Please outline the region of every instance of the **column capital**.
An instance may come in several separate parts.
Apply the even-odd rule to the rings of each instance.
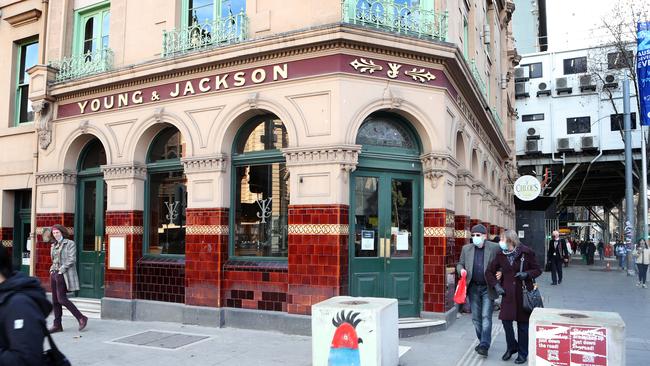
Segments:
[[[76,172],[71,171],[67,170],[58,171],[40,172],[35,174],[36,178],[36,184],[40,186],[41,185],[51,185],[58,184],[71,185],[75,185],[77,176]]]
[[[471,188],[471,187],[474,182],[473,176],[469,170],[465,169],[458,169],[456,179],[456,186],[467,186]]]
[[[441,152],[431,152],[419,156],[423,166],[423,173],[425,177],[431,181],[433,188],[437,187],[441,178],[445,176],[449,176],[455,181],[457,174],[457,169],[459,165],[458,161],[454,157],[447,153]]]
[[[361,145],[340,145],[329,145],[321,146],[299,147],[281,149],[286,160],[286,166],[296,166],[331,164],[340,164],[346,166],[352,166],[356,167],[358,163],[358,157],[361,149]]]
[[[226,154],[214,154],[216,155],[200,156],[196,156],[180,159],[186,174],[196,173],[215,172],[225,172],[226,170],[227,158]]]
[[[140,164],[134,163],[127,163],[125,164],[103,165],[101,169],[104,175],[104,180],[129,179],[137,179],[142,180],[146,179],[147,170],[145,166]]]

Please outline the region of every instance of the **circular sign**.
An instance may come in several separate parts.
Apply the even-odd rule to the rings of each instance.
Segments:
[[[534,176],[528,175],[524,175],[517,179],[514,184],[514,193],[516,197],[523,201],[532,201],[540,195],[541,191],[541,185],[539,181]]]

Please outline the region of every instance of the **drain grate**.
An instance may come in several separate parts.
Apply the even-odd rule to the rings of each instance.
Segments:
[[[182,348],[190,345],[210,338],[209,336],[188,334],[162,331],[156,331],[152,330],[116,339],[108,343],[114,343],[131,345],[135,346],[156,348],[161,349],[174,350]]]

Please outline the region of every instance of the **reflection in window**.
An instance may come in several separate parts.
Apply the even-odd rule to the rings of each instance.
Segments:
[[[377,257],[379,245],[379,198],[378,194],[379,190],[379,179],[376,177],[356,177],[354,189],[355,205],[355,210],[354,214],[355,220],[355,257]]]
[[[84,153],[83,160],[80,165],[80,170],[86,170],[96,168],[98,168],[102,165],[106,165],[106,154],[104,149],[101,143],[98,139],[93,139],[87,146]]]
[[[184,156],[185,142],[180,132],[175,127],[168,127],[157,135],[149,150],[147,168],[148,172],[147,189],[148,212],[147,210],[146,232],[147,254],[153,255],[166,254],[185,255],[185,245],[187,192],[186,186],[187,180],[179,160]]]
[[[356,143],[362,145],[369,145],[387,147],[395,147],[407,149],[417,149],[417,146],[411,133],[407,130],[398,122],[380,116],[378,117],[370,117],[364,122],[360,128],[357,136]]]
[[[283,157],[279,149],[288,146],[287,132],[280,120],[272,115],[267,115],[250,122],[240,132],[233,158],[234,190],[233,194],[234,206],[232,211],[234,222],[232,235],[234,256],[269,257],[286,257],[288,253],[288,243],[287,239],[289,195],[288,174]],[[251,157],[258,156],[260,151],[265,151],[262,161],[250,161]]]
[[[19,123],[30,122],[34,120],[34,114],[31,101],[28,99],[29,89],[29,75],[27,72],[28,69],[37,64],[38,58],[38,43],[34,42],[28,44],[20,45],[18,54],[19,71],[17,77],[17,91],[16,95],[17,99],[17,122]]]

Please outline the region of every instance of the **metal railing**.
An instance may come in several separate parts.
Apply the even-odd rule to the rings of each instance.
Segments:
[[[83,54],[73,56],[50,62],[50,65],[58,70],[55,77],[55,82],[60,82],[80,78],[86,76],[111,70],[113,65],[113,51],[107,47]]]
[[[473,58],[470,62],[470,67],[473,78],[474,78],[478,85],[480,90],[486,99],[488,98],[487,91],[487,87],[486,83],[482,77],[476,65],[476,63],[474,59]]]
[[[432,38],[436,40],[447,41],[448,16],[446,11],[443,13],[437,13],[433,10],[423,9],[418,6],[410,6],[407,4],[397,3],[393,0],[342,0],[342,21],[346,23],[357,24],[368,27],[380,29],[392,32],[424,38]]]
[[[163,31],[163,39],[162,56],[165,57],[177,54],[182,54],[204,49],[226,45],[240,42],[248,38],[248,18],[243,10],[240,12],[213,21],[197,22],[188,27]]]

